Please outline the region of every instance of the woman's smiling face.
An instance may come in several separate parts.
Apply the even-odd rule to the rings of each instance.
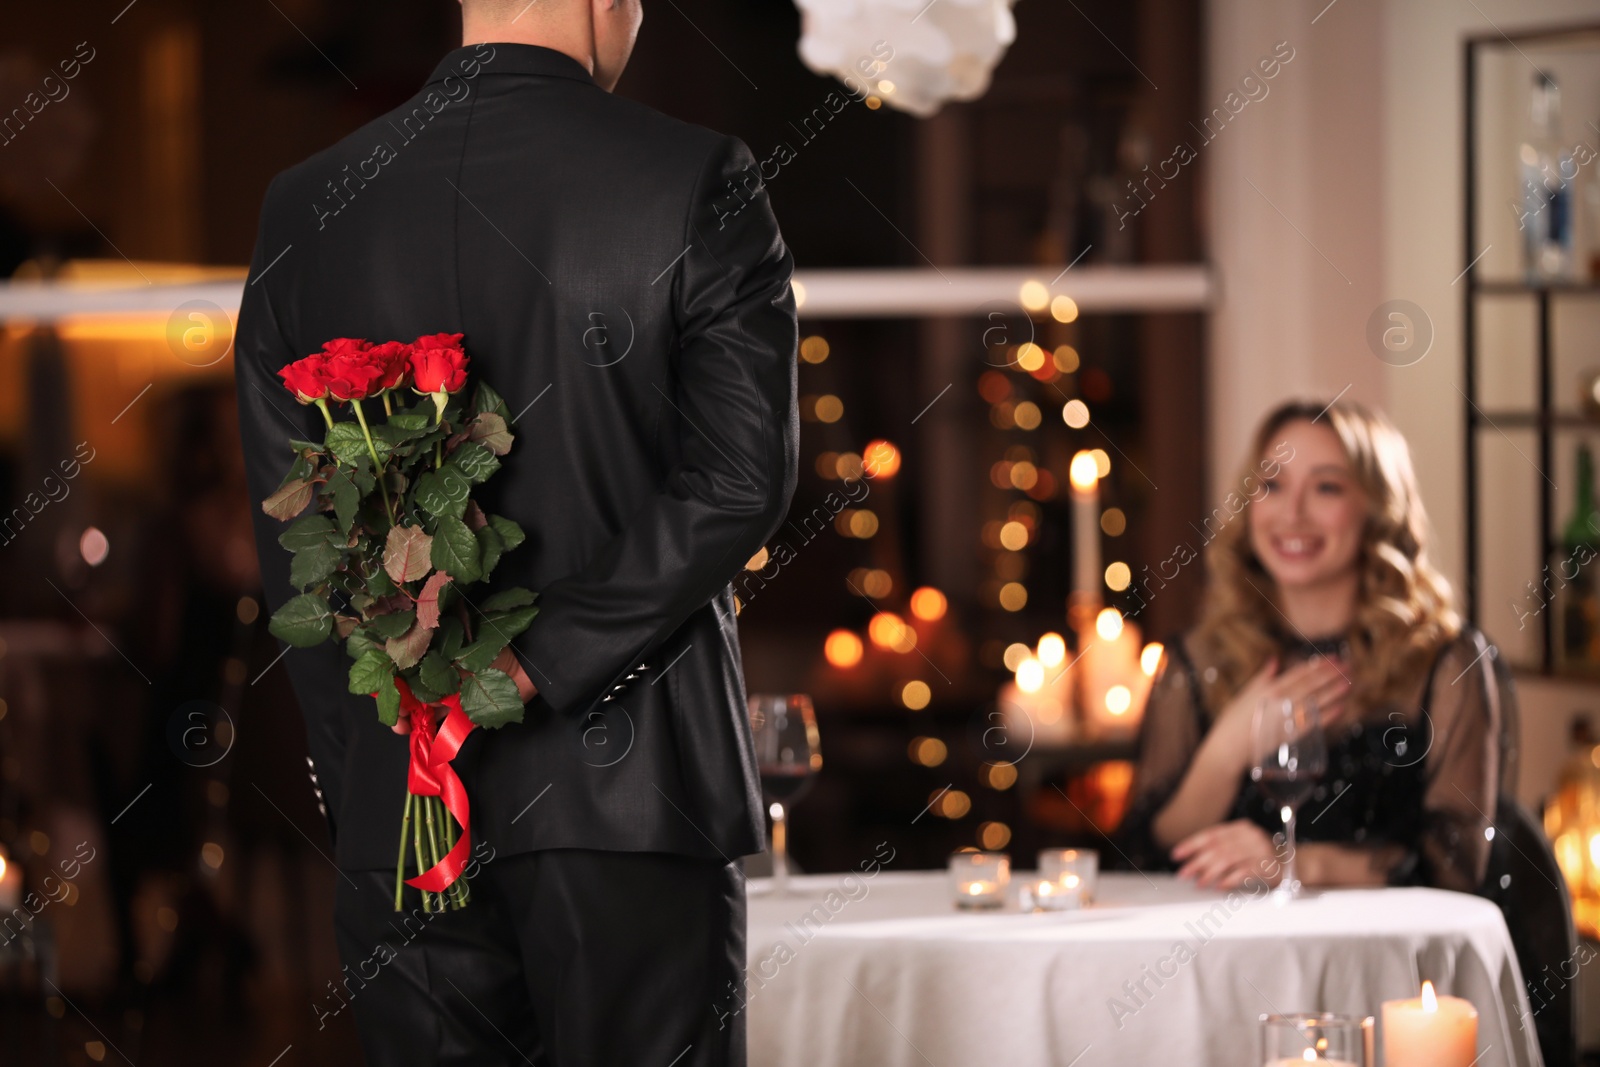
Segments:
[[[1292,450],[1290,461],[1282,463],[1276,477],[1264,480],[1265,492],[1249,507],[1249,534],[1252,549],[1267,572],[1281,588],[1309,587],[1345,578],[1358,566],[1368,509],[1366,495],[1355,478],[1341,441],[1330,427],[1298,419],[1283,426],[1274,436],[1263,459],[1270,459],[1285,442]]]

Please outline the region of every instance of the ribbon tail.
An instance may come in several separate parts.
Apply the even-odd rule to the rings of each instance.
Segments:
[[[406,881],[407,885],[432,892],[442,892],[461,876],[471,850],[470,805],[465,787],[450,764],[467,736],[476,726],[460,707],[458,696],[452,696],[441,702],[449,708],[449,712],[422,759],[414,748],[411,770],[411,782],[423,785],[428,791],[425,795],[439,795],[445,807],[461,827],[461,835],[447,854],[428,870]]]

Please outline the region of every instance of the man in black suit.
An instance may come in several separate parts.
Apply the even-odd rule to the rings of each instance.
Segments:
[[[241,312],[235,356],[243,439],[253,497],[266,498],[288,467],[291,438],[321,439],[320,414],[295,404],[274,372],[335,336],[406,340],[433,332],[463,332],[475,375],[504,394],[516,418],[517,441],[483,503],[523,525],[528,540],[501,563],[495,581],[539,590],[540,615],[512,647],[527,710],[523,723],[472,733],[455,762],[472,802],[472,902],[461,912],[394,914],[392,889],[405,786],[407,741],[379,723],[373,700],[346,693],[347,662],[333,644],[286,653],[339,866],[335,922],[345,972],[314,1009],[322,1021],[350,1006],[373,1064],[727,1065],[744,1063],[743,1018],[724,1009],[742,987],[745,900],[738,858],[764,848],[763,808],[746,712],[731,580],[782,521],[796,480],[796,329],[790,258],[745,145],[611,95],[640,26],[639,0],[463,0],[464,40],[411,101],[274,179],[267,194]],[[267,598],[274,609],[291,594],[279,522],[255,515]]]

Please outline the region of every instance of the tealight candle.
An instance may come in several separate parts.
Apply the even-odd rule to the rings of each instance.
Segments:
[[[1093,904],[1097,880],[1099,858],[1096,850],[1056,848],[1039,850],[1038,859],[1038,870],[1041,878],[1056,883],[1061,890],[1076,889],[1082,904]]]
[[[1046,911],[1076,910],[1083,905],[1079,879],[1074,875],[1068,875],[1059,880],[1039,879],[1024,885],[1020,895],[1020,904],[1025,910]]]
[[[1383,1039],[1385,1062],[1393,1067],[1469,1067],[1477,1058],[1477,1011],[1469,1001],[1455,996],[1436,996],[1432,982],[1424,980],[1419,998],[1383,1002],[1382,1008]]]
[[[1373,1067],[1375,1055],[1373,1018],[1324,1013],[1303,1013],[1291,1015],[1261,1015],[1262,1054],[1259,1062],[1266,1067],[1304,1067],[1308,1064],[1326,1067]]]
[[[958,907],[973,909],[980,908],[997,908],[1003,905],[1006,888],[1009,884],[1010,862],[1008,854],[992,852],[961,852],[950,856],[949,867],[954,900]]]

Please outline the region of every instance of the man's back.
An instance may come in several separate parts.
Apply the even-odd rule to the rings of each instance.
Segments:
[[[279,367],[336,336],[405,340],[435,332],[463,332],[475,375],[500,390],[517,419],[517,442],[483,503],[523,525],[529,537],[502,562],[496,580],[541,590],[541,615],[515,645],[538,692],[522,724],[473,734],[456,762],[473,800],[474,831],[503,852],[556,847],[672,852],[727,859],[761,849],[763,829],[728,582],[779,523],[795,485],[794,330],[789,261],[763,194],[742,184],[750,156],[739,143],[605,93],[574,59],[534,45],[487,44],[452,52],[413,101],[278,177],[269,192],[241,318],[237,358],[241,414],[253,496],[266,497],[288,463],[288,438],[320,438],[320,416],[294,405],[273,376]],[[345,693],[345,661],[331,645],[287,654],[345,867],[391,867],[403,799],[406,742],[377,723],[372,700]],[[289,595],[286,554],[272,543],[282,526],[257,514],[268,599],[274,607]]]

